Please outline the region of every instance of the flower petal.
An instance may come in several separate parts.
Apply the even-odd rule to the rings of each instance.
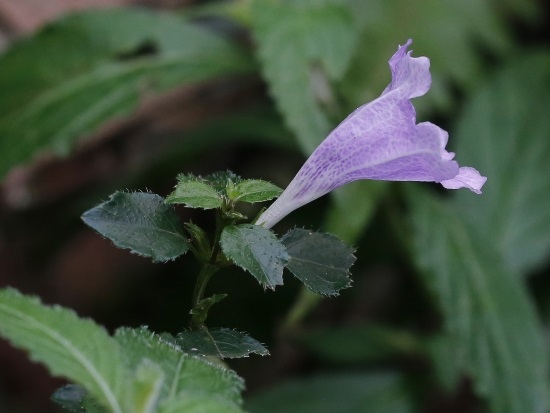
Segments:
[[[452,179],[446,180],[440,182],[442,186],[448,189],[454,189],[467,188],[476,193],[477,195],[482,193],[481,189],[487,179],[486,177],[480,175],[480,174],[476,169],[469,167],[461,167],[458,174]]]

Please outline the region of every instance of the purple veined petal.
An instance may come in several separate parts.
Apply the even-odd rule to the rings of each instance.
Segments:
[[[453,178],[448,180],[440,181],[441,185],[447,189],[454,189],[467,188],[477,194],[481,194],[481,189],[487,179],[486,177],[480,175],[476,169],[469,167],[461,167],[458,174]]]
[[[379,98],[358,108],[336,127],[311,155],[279,198],[259,217],[257,224],[270,228],[290,212],[349,182],[361,179],[438,182],[448,189],[467,188],[479,194],[486,180],[475,168],[461,167],[454,160],[454,154],[445,150],[448,139],[448,133],[430,122],[416,123],[416,113],[410,99],[421,96],[427,92],[431,84],[431,76],[429,70],[429,59],[425,57],[414,58],[407,49],[413,41],[409,40],[405,45],[400,46],[389,62],[393,80]]]

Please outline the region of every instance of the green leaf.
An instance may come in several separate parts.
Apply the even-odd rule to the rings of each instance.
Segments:
[[[129,372],[121,361],[122,355],[120,347],[107,333],[104,329],[88,319],[79,319],[74,312],[57,306],[49,307],[42,305],[38,299],[25,296],[12,289],[0,290],[0,334],[9,340],[15,346],[27,350],[33,360],[44,363],[53,375],[64,377],[81,385],[98,401],[113,413],[121,413],[125,411],[124,401],[126,400]]]
[[[134,193],[115,192],[109,200],[89,210],[82,215],[82,220],[102,235],[110,239],[117,247],[130,249],[134,253],[151,258],[156,262],[171,260],[183,254],[188,250],[189,246],[184,234],[179,218],[171,206],[165,204],[163,198],[155,194],[138,192]]]
[[[244,180],[235,186],[231,198],[237,201],[252,203],[267,201],[277,197],[282,193],[282,189],[269,182],[261,180]]]
[[[433,108],[434,102],[441,108],[450,109],[456,100],[453,96],[453,88],[459,87],[473,89],[478,85],[484,69],[483,55],[470,45],[473,39],[496,56],[506,57],[506,53],[510,53],[513,46],[512,38],[507,27],[509,16],[503,16],[504,7],[500,4],[470,0],[455,2],[444,2],[437,0],[429,0],[413,3],[407,0],[386,1],[382,0],[351,0],[354,14],[361,21],[362,31],[358,44],[365,46],[357,49],[348,71],[342,81],[340,90],[354,107],[378,97],[389,83],[391,78],[387,62],[400,44],[404,44],[411,37],[414,41],[412,47],[414,56],[428,56],[431,62],[433,83],[430,92],[424,97],[414,102],[415,106],[421,114],[424,108]],[[404,14],[415,17],[403,18]]]
[[[165,376],[160,390],[158,407],[166,406],[183,402],[192,394],[221,401],[237,406],[241,403],[240,393],[243,388],[243,381],[233,371],[211,363],[202,358],[191,356],[185,353],[177,346],[163,339],[143,327],[139,329],[122,328],[116,331],[115,337],[124,350],[123,359],[127,365],[136,368],[135,374],[139,375],[138,367],[144,358],[160,367]]]
[[[177,337],[177,344],[187,353],[205,356],[213,356],[222,358],[238,358],[247,357],[252,353],[258,354],[263,356],[269,354],[268,350],[259,342],[246,334],[241,332],[226,328],[210,328],[201,330],[190,330],[179,333]]]
[[[458,211],[426,194],[410,191],[414,237],[414,248],[413,255],[428,287],[434,292],[445,318],[444,330],[454,359],[444,361],[468,373],[473,377],[475,390],[482,396],[487,398],[492,412],[499,413],[544,412],[549,408],[547,366],[548,356],[540,325],[533,307],[519,278],[495,251],[494,247],[465,226],[463,216]]]
[[[422,353],[422,344],[420,340],[407,331],[396,329],[381,325],[366,324],[335,328],[322,329],[306,333],[300,340],[310,351],[322,359],[338,363],[355,363],[378,362],[405,355],[417,355]]]
[[[159,365],[156,364],[145,358],[144,357],[138,366],[135,372],[133,386],[133,401],[132,412],[139,413],[153,413],[157,411],[157,405],[159,400],[161,389],[164,383],[165,376]]]
[[[466,107],[463,115],[458,124],[456,136],[456,151],[461,163],[474,166],[489,178],[480,197],[470,196],[464,192],[456,194],[455,202],[473,226],[488,243],[495,246],[511,269],[523,273],[538,268],[550,258],[550,181],[550,147],[547,115],[550,111],[550,52],[521,56],[490,79],[488,83],[478,91]]]
[[[251,273],[258,281],[262,286],[273,289],[278,285],[283,285],[283,269],[289,257],[284,245],[281,244],[272,231],[259,226],[248,224],[240,224],[242,225],[229,226],[225,227],[221,235],[220,244],[225,255],[236,264]]]
[[[333,235],[310,231],[302,229],[293,229],[281,238],[281,242],[287,249],[290,258],[286,264],[287,268],[312,291],[324,295],[336,295],[340,289],[349,287],[351,283],[349,269],[355,261],[352,248]]]
[[[400,375],[389,373],[351,373],[347,374],[326,374],[298,380],[290,380],[282,384],[260,393],[247,400],[246,409],[252,413],[285,413],[289,412],[310,413],[333,413],[337,412],[354,413],[376,412],[393,413],[412,413],[415,409],[405,381]]]
[[[191,175],[180,175],[175,189],[166,199],[167,203],[178,204],[183,204],[191,208],[198,208],[209,209],[220,208],[223,204],[223,197],[217,190],[201,178],[198,178]]]
[[[321,106],[333,109],[336,103],[328,82],[338,80],[343,76],[352,55],[358,31],[354,18],[344,1],[336,0],[322,0],[318,1],[298,0],[256,0],[252,2],[253,32],[258,44],[258,52],[264,75],[268,82],[272,94],[290,129],[295,133],[304,153],[311,153],[331,129],[332,123],[327,118]]]
[[[251,59],[235,46],[216,35],[173,15],[133,8],[86,11],[66,17],[46,27],[31,38],[17,43],[0,58],[1,71],[0,76],[0,136],[0,177],[14,165],[28,160],[36,151],[48,149],[64,154],[69,151],[75,140],[96,129],[107,120],[122,116],[135,109],[141,100],[178,85],[200,82],[214,77],[241,74],[253,70]]]

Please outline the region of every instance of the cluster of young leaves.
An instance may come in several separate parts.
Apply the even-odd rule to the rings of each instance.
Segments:
[[[177,345],[164,339],[145,328],[134,329],[120,328],[112,336],[91,320],[79,318],[74,312],[57,306],[49,307],[42,304],[36,298],[24,296],[12,289],[0,290],[0,333],[15,345],[28,351],[33,360],[44,363],[54,375],[68,379],[79,384],[61,388],[55,394],[53,399],[71,412],[86,413],[110,412],[114,413],[133,412],[140,413],[167,412],[236,413],[241,412],[243,382],[233,371],[200,357],[189,355]]]
[[[263,287],[272,289],[283,284],[283,271],[285,267],[313,292],[325,295],[334,295],[350,285],[349,269],[355,260],[352,249],[332,235],[297,228],[289,231],[279,239],[271,230],[249,223],[238,223],[248,218],[236,209],[238,203],[255,203],[269,200],[279,195],[281,190],[271,183],[260,180],[244,180],[232,173],[228,172],[201,177],[190,175],[180,175],[175,189],[165,200],[157,194],[137,192],[133,193],[117,192],[107,201],[87,211],[82,217],[85,223],[121,247],[143,256],[149,257],[154,261],[164,261],[176,258],[191,250],[200,262],[223,266],[229,261],[250,273]],[[219,233],[211,239],[199,228],[191,223],[181,224],[173,206],[178,204],[191,208],[214,209],[218,211]],[[220,256],[213,256],[220,249]]]

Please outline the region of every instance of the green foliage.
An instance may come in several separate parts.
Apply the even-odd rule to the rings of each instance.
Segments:
[[[427,284],[434,293],[445,318],[446,345],[451,347],[452,359],[440,360],[473,376],[476,391],[488,399],[491,411],[497,413],[543,412],[548,410],[548,386],[547,367],[548,357],[537,316],[518,275],[499,258],[495,246],[468,229],[457,210],[423,193],[411,192],[412,220],[414,227],[414,242],[413,255]]]
[[[148,413],[170,411],[198,413],[240,412],[242,380],[232,371],[197,357],[186,354],[177,346],[162,339],[145,328],[135,329],[123,328],[118,330],[114,337],[110,337],[104,329],[90,320],[78,318],[74,312],[60,307],[48,307],[41,304],[37,299],[24,296],[13,290],[0,290],[0,333],[18,347],[28,350],[32,358],[45,364],[53,374],[77,382],[79,386],[66,386],[54,393],[54,400],[70,411],[94,413],[107,412],[125,412]],[[175,406],[180,406],[182,410],[174,410]]]
[[[285,248],[271,231],[259,226],[248,224],[240,224],[242,225],[229,226],[225,227],[221,235],[220,244],[225,255],[234,263],[252,274],[264,288],[269,288],[274,289],[276,285],[283,285],[283,272],[284,266],[289,258],[288,254]]]
[[[286,267],[302,282],[315,293],[326,295],[335,295],[340,290],[351,285],[349,269],[355,261],[352,248],[345,244],[333,235],[310,231],[302,229],[293,229],[281,238],[281,243],[286,247],[289,257]]]
[[[282,189],[269,182],[261,180],[243,180],[243,181],[234,186],[232,191],[228,194],[230,199],[237,201],[250,203],[254,203],[267,201],[277,197],[282,193]]]
[[[271,92],[287,124],[295,134],[304,152],[310,154],[331,129],[331,123],[323,110],[323,106],[333,110],[336,103],[329,82],[339,80],[344,74],[353,52],[358,31],[354,18],[343,0],[324,0],[315,2],[306,0],[254,0],[252,4],[253,32],[258,44],[258,53],[263,73],[269,84]]]
[[[243,382],[234,372],[218,365],[212,364],[205,359],[184,354],[181,349],[144,328],[136,329],[122,328],[116,331],[115,338],[124,350],[123,356],[126,364],[134,368],[134,376],[139,373],[140,364],[144,359],[159,366],[164,375],[163,381],[160,391],[159,411],[162,411],[175,403],[180,403],[191,394],[199,395],[205,398],[211,398],[237,406],[241,403],[240,393],[243,388]],[[216,410],[204,410],[214,412]]]
[[[203,179],[190,175],[180,175],[175,189],[166,199],[167,203],[178,204],[183,204],[188,207],[193,208],[198,208],[209,209],[220,208],[223,204],[223,197],[218,191]]]
[[[205,356],[213,356],[221,358],[235,358],[248,357],[249,354],[254,353],[264,356],[269,354],[268,350],[259,342],[246,334],[238,331],[226,328],[212,328],[206,329],[204,328],[200,330],[190,330],[179,333],[176,340],[177,345],[184,351],[190,354],[195,354]]]
[[[96,399],[113,413],[122,413],[128,396],[127,384],[131,376],[122,361],[122,350],[116,342],[111,339],[105,330],[88,319],[79,319],[74,312],[60,307],[45,307],[37,299],[24,296],[13,289],[0,290],[0,334],[8,339],[16,346],[27,350],[33,360],[46,364],[53,375],[64,377],[80,384]]]
[[[110,239],[118,247],[130,249],[134,253],[151,258],[155,261],[165,261],[177,258],[188,250],[189,245],[184,235],[178,216],[170,206],[165,204],[163,198],[155,194],[138,192],[134,193],[115,192],[109,200],[89,210],[82,215],[82,220],[88,225],[104,236]]]
[[[76,139],[92,131],[107,120],[123,115],[135,109],[140,99],[178,85],[201,81],[218,76],[249,72],[253,67],[249,58],[226,40],[172,15],[136,9],[125,8],[86,12],[70,16],[45,28],[36,36],[18,43],[0,58],[2,69],[0,76],[0,134],[4,137],[0,141],[0,175],[4,175],[9,168],[27,160],[38,150],[50,149],[60,153],[67,153]]]
[[[232,203],[239,202],[254,203],[267,201],[279,196],[282,191],[279,187],[269,182],[261,180],[246,180],[229,171],[212,174],[205,177],[195,176],[191,174],[179,175],[177,184],[174,192],[167,197],[167,202],[177,204],[183,204],[188,207],[193,208],[212,209],[225,207],[225,203],[231,202]]]
[[[358,43],[366,46],[366,51],[355,55],[348,72],[341,82],[341,90],[353,107],[378,97],[390,80],[387,65],[388,58],[380,59],[390,50],[395,52],[397,44],[403,44],[410,38],[414,39],[413,48],[415,55],[429,56],[432,66],[438,69],[432,72],[433,82],[432,91],[414,104],[420,108],[426,108],[436,103],[439,107],[448,109],[453,106],[452,95],[452,86],[458,84],[464,88],[472,88],[479,79],[483,69],[481,55],[471,44],[472,37],[495,55],[502,55],[512,48],[511,36],[505,29],[505,22],[502,12],[504,8],[496,8],[488,2],[480,2],[476,0],[466,0],[461,2],[430,0],[420,2],[375,0],[366,2],[361,0],[350,0],[354,14],[361,23],[362,32]]]
[[[246,407],[252,413],[284,413],[289,412],[312,413],[332,413],[336,412],[357,413],[373,412],[396,413],[413,413],[411,397],[408,392],[405,380],[397,374],[385,373],[350,373],[346,374],[321,375],[299,380],[292,380],[259,394],[247,401]]]
[[[522,56],[491,79],[469,102],[457,128],[456,141],[456,151],[465,163],[475,165],[489,177],[482,199],[478,200],[463,193],[457,194],[456,203],[465,217],[472,223],[471,227],[490,244],[495,246],[509,267],[515,271],[527,272],[547,262],[550,248],[550,179],[550,147],[547,115],[550,111],[550,52]]]

